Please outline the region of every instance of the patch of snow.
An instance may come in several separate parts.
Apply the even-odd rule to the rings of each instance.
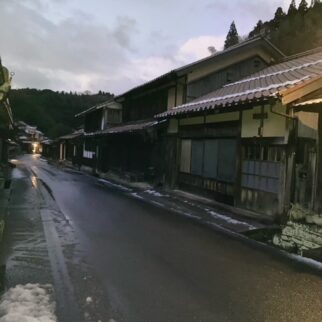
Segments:
[[[154,190],[150,189],[151,190],[147,190],[143,191],[145,192],[152,195],[156,197],[163,197],[165,196],[160,193]]]
[[[17,179],[25,178],[26,176],[26,175],[23,171],[18,168],[14,168],[12,174],[12,178]]]
[[[322,103],[322,98],[316,98],[318,99],[313,99],[302,102],[294,105],[295,106],[304,106],[309,105]]]
[[[104,184],[118,188],[124,191],[131,191],[133,190],[122,185],[114,183],[114,182],[109,181],[105,179],[98,179],[98,181]]]
[[[151,201],[151,203],[155,204],[157,206],[161,207],[165,207],[165,205],[156,201]]]
[[[139,199],[143,199],[143,200],[145,199],[141,196],[137,194],[139,193],[133,192],[135,193],[131,193],[132,196]]]
[[[170,210],[172,210],[172,211],[184,216],[187,217],[195,219],[200,219],[202,218],[196,215],[190,214],[192,213],[187,213],[186,211],[173,207],[171,207]]]
[[[256,227],[248,223],[234,219],[230,217],[225,215],[219,214],[213,211],[208,211],[208,212],[213,218],[218,219],[224,220],[226,222],[235,225],[241,225],[245,226],[250,229],[255,229]]]
[[[87,297],[86,299],[86,303],[89,304],[93,302],[93,301],[92,297]]]
[[[183,213],[184,216],[195,219],[200,219],[202,218],[196,215],[194,215],[190,213]]]
[[[52,300],[52,285],[27,284],[25,285],[18,285],[10,289],[4,294],[0,303],[0,322],[56,322],[57,320],[55,313],[55,304]]]

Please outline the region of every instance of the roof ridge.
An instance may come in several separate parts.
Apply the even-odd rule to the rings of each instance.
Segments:
[[[303,57],[315,54],[321,52],[322,52],[322,46],[320,46],[306,51],[294,54],[286,57],[279,62],[281,63],[286,62],[292,60]]]

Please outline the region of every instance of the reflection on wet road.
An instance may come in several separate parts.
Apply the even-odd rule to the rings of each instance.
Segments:
[[[167,209],[151,205],[133,197],[129,191],[123,191],[115,187],[102,185],[98,179],[73,171],[64,171],[35,158],[26,155],[20,162],[31,171],[30,176],[34,186],[39,185],[47,192],[46,202],[52,209],[57,208],[66,222],[70,222],[87,262],[92,265],[96,283],[99,283],[103,290],[101,301],[97,301],[97,306],[108,306],[109,316],[118,321],[290,321],[322,321],[322,279],[291,264],[248,246],[238,241],[199,226],[185,219],[175,215]],[[67,224],[58,227],[58,235],[67,238],[71,233]]]

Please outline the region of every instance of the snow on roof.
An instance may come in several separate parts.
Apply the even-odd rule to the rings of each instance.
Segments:
[[[259,80],[259,79],[268,77],[280,75],[289,72],[299,70],[303,68],[313,66],[318,64],[322,64],[322,59],[320,60],[311,62],[301,65],[286,69],[279,71],[274,72],[269,74],[265,74],[257,76],[255,76],[231,83],[224,86],[225,87],[231,86],[247,82],[253,80]],[[261,73],[260,71],[259,75]]]
[[[211,103],[222,100],[226,100],[228,99],[246,95],[258,92],[259,91],[264,91],[277,90],[270,94],[270,96],[274,96],[278,91],[278,88],[284,87],[295,84],[302,81],[307,80],[310,76],[306,76],[298,80],[288,81],[282,83],[272,84],[268,86],[246,90],[246,91],[228,95],[205,99],[197,102],[193,102],[179,106],[180,107],[174,107],[174,109],[186,107],[204,103]]]
[[[318,99],[313,99],[309,100],[299,103],[295,104],[294,106],[298,107],[299,106],[304,106],[308,105],[321,104],[322,102],[322,98],[316,98]]]
[[[87,133],[84,135],[88,136],[99,135],[107,134],[128,133],[140,131],[145,130],[149,128],[157,125],[162,122],[154,120],[141,120],[139,121],[125,123],[110,127],[104,130],[91,133]]]
[[[272,97],[276,97],[285,90],[316,78],[322,77],[322,49],[317,52],[309,53],[291,60],[284,61],[279,64],[271,66],[240,81],[227,85],[193,101],[176,107],[163,113],[156,115],[156,118],[162,118],[182,114],[193,113],[220,108],[235,106],[246,103],[261,102],[269,100]]]

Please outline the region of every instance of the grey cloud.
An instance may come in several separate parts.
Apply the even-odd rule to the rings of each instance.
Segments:
[[[126,16],[122,16],[117,18],[117,26],[113,34],[115,34],[114,35],[118,42],[122,47],[131,48],[131,36],[134,32],[136,33],[138,32],[137,25],[136,21],[133,19]]]
[[[241,17],[245,18],[245,15],[257,18],[263,16],[267,16],[267,14],[274,11],[277,7],[282,5],[284,1],[280,0],[261,1],[255,0],[243,0],[233,1],[221,0],[217,0],[212,2],[207,3],[205,7],[209,9],[218,11],[228,15],[230,17],[235,19]],[[234,12],[236,17],[232,17],[232,12]]]
[[[0,52],[8,64],[15,68],[17,83],[28,87],[27,70],[30,76],[29,83],[35,87],[41,83],[41,87],[50,86],[57,88],[63,84],[56,79],[51,82],[46,74],[50,72],[53,76],[56,72],[73,74],[81,76],[87,74],[100,76],[116,74],[121,67],[128,62],[128,54],[131,47],[131,37],[135,31],[135,20],[123,16],[117,20],[115,28],[111,29],[102,24],[97,23],[86,14],[79,13],[58,23],[54,23],[42,15],[36,9],[23,5],[21,1],[13,0],[2,5],[0,13],[0,36],[2,40],[0,44]],[[40,81],[43,76],[43,82]]]
[[[47,75],[43,72],[33,68],[29,68],[25,66],[17,65],[13,64],[12,67],[15,72],[15,74],[13,78],[13,82],[14,88],[24,87],[41,88],[51,88],[57,86],[58,89],[62,84],[57,84],[56,80],[55,80]],[[32,83],[30,83],[30,80],[32,80]],[[27,85],[30,84],[29,86]]]

